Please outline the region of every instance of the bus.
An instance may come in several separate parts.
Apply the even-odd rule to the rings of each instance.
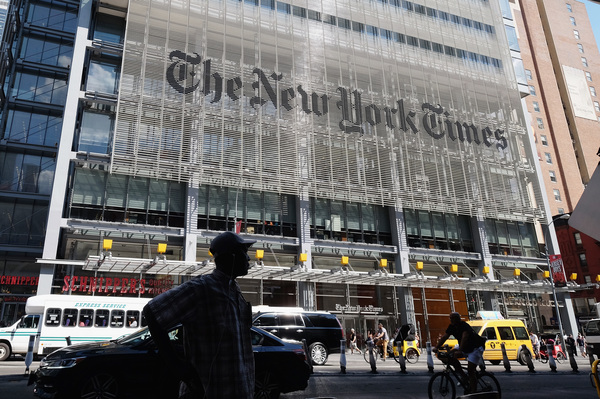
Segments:
[[[0,361],[5,360],[13,354],[25,355],[28,350],[30,336],[35,336],[33,355],[44,355],[70,344],[111,340],[130,333],[146,325],[142,310],[150,298],[62,295],[39,295],[28,298],[25,309],[26,315],[10,327],[0,328]]]

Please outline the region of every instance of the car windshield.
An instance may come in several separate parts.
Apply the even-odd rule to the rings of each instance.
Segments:
[[[134,333],[119,338],[115,341],[120,344],[125,345],[135,346],[145,342],[152,338],[149,329],[146,327]]]

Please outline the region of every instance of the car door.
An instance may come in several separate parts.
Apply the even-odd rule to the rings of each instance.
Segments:
[[[279,337],[279,327],[277,317],[274,313],[266,313],[260,315],[254,319],[253,324],[255,326],[263,329]]]
[[[497,328],[500,340],[504,343],[508,359],[511,360],[515,360],[517,357],[517,343],[513,332],[511,326],[498,326]]]
[[[297,314],[279,314],[278,317],[279,334],[275,334],[282,338],[291,339],[301,341],[305,336],[305,327],[301,315]]]
[[[484,360],[502,360],[502,353],[501,351],[500,340],[498,339],[495,327],[491,326],[484,329],[479,335],[487,339],[486,342],[484,354]]]

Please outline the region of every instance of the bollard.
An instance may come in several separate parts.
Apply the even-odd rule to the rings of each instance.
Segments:
[[[30,372],[29,368],[32,363],[33,359],[33,350],[36,336],[34,335],[30,335],[29,339],[28,350],[25,359],[25,363],[26,367],[25,374],[27,374]]]
[[[427,342],[426,344],[427,358],[427,364],[429,373],[433,373],[434,369],[434,366],[432,353],[431,342]]]
[[[503,359],[503,364],[506,372],[511,372],[511,367],[506,351],[504,342],[501,342],[501,347]]]
[[[70,336],[66,336],[68,337],[65,337],[67,344],[67,346],[71,346],[71,340]]]
[[[574,352],[574,345],[570,344],[568,344],[566,345],[567,349],[567,353],[569,358],[570,364],[572,368],[573,372],[578,372],[578,367],[577,363],[575,359]]]
[[[340,340],[340,363],[341,373],[346,374],[346,343],[345,339],[341,339],[343,340]]]
[[[401,368],[401,373],[405,374],[406,372],[406,360],[404,356],[403,350],[403,346],[404,342],[402,339],[401,341],[397,341],[395,342],[398,352],[400,368]]]
[[[554,349],[552,344],[547,344],[547,353],[549,361],[549,365],[552,372],[556,372],[557,367],[556,366],[556,361],[555,361],[553,353]]]
[[[532,359],[532,354],[531,352],[525,344],[524,343],[521,347],[521,352],[525,355],[526,361],[526,363],[529,369],[529,372],[535,372],[535,368]]]
[[[375,356],[374,356],[373,352],[374,342],[371,340],[368,341],[369,361],[371,368],[371,373],[377,373],[376,362]]]

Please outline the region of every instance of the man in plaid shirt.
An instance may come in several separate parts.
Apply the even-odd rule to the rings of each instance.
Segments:
[[[247,274],[249,266],[248,248],[256,241],[245,240],[231,232],[225,232],[216,237],[211,243],[210,250],[215,259],[216,269],[210,274],[197,277],[160,295],[149,302],[144,309],[149,328],[158,346],[160,352],[181,379],[180,398],[252,398],[254,389],[254,362],[251,338],[251,306],[243,297],[235,278]],[[183,325],[184,361],[178,358],[170,342],[167,331],[179,323]]]

